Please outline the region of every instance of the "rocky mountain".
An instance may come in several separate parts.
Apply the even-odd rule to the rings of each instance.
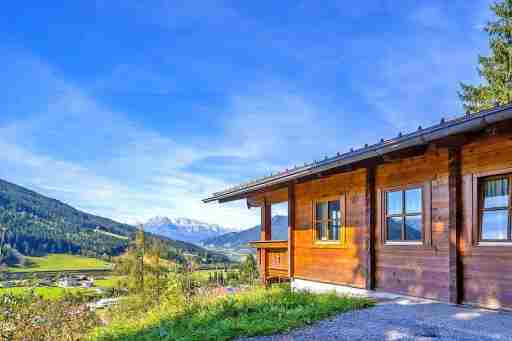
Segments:
[[[0,179],[0,233],[5,232],[4,242],[25,255],[36,256],[43,255],[47,253],[59,253],[78,254],[95,257],[115,256],[124,252],[135,236],[136,228],[130,225],[120,223],[113,220],[90,214],[76,209],[71,206],[33,191]],[[148,238],[161,240],[168,254],[167,258],[176,258],[185,253],[195,254],[208,262],[225,261],[226,257],[189,243],[170,239],[165,237],[148,234]]]
[[[261,225],[257,225],[249,229],[238,232],[232,232],[216,237],[204,240],[201,244],[207,248],[226,249],[231,249],[235,250],[246,249],[249,241],[259,240],[260,238]],[[288,216],[277,215],[272,218],[272,239],[277,240],[288,240]]]
[[[175,240],[179,240],[196,244],[203,240],[220,236],[232,231],[219,225],[206,223],[201,221],[185,218],[155,217],[146,222],[144,226],[145,231],[158,235],[164,236]]]

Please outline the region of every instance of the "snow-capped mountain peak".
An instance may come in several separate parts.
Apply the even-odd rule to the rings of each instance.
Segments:
[[[181,217],[173,218],[156,216],[147,221],[144,225],[144,229],[148,232],[168,237],[174,239],[197,243],[205,239],[218,236],[228,232],[234,231],[216,224],[211,224],[193,219]]]

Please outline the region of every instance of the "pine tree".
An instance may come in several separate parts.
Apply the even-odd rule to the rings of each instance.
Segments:
[[[137,232],[135,240],[135,258],[134,276],[136,280],[136,283],[140,292],[142,292],[144,288],[144,263],[145,245],[145,241],[144,226],[140,225]]]
[[[6,244],[5,240],[6,238],[7,228],[4,228],[1,224],[0,227],[0,266],[3,262],[5,257],[6,249]]]
[[[461,90],[459,96],[463,102],[464,108],[469,112],[475,112],[493,107],[497,105],[502,105],[512,102],[512,0],[503,0],[494,3],[489,7],[496,15],[495,20],[488,22],[484,29],[489,35],[489,43],[491,51],[489,56],[479,56],[479,64],[478,71],[480,76],[485,80],[484,84],[474,86],[461,83]]]

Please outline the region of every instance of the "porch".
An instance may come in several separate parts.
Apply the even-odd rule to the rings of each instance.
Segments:
[[[250,197],[246,200],[249,208],[254,207],[260,208],[261,212],[261,223],[260,240],[250,242],[249,245],[257,250],[257,258],[261,279],[264,284],[289,281],[293,275],[293,233],[295,218],[294,207],[295,209],[295,186],[291,184],[285,188]],[[287,235],[288,239],[272,239],[272,205],[287,203],[288,228]]]

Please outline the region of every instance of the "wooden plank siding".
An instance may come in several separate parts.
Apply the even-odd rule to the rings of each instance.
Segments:
[[[376,287],[380,290],[409,295],[443,300],[447,301],[449,297],[448,236],[449,211],[448,170],[448,151],[431,148],[423,155],[377,166],[375,181],[378,193],[377,197],[376,224]],[[425,183],[429,184],[425,188],[430,189],[432,193],[423,193],[426,201],[431,200],[430,211],[423,212],[424,216],[424,226],[433,230],[423,232],[427,235],[431,233],[431,241],[427,240],[423,246],[385,245],[383,236],[384,220],[382,216],[383,208],[382,194],[384,190],[409,185],[420,185]]]
[[[477,246],[477,237],[474,232],[474,227],[478,226],[477,205],[474,192],[476,176],[483,173],[492,174],[496,172],[512,171],[512,133],[486,136],[466,145],[462,149],[462,185],[463,207],[463,224],[461,246],[462,269],[463,275],[463,302],[491,308],[512,308],[512,246]]]
[[[330,283],[343,284],[362,288],[366,287],[366,271],[364,243],[365,239],[366,213],[366,170],[358,170],[357,171],[339,174],[295,185],[295,227],[293,231],[294,251],[293,255],[294,273],[294,278],[298,278]],[[346,209],[344,213],[346,221],[346,240],[344,244],[328,247],[316,244],[314,240],[313,213],[313,201],[328,197],[346,196]]]
[[[512,173],[512,130],[499,131],[489,130],[429,145],[420,156],[407,155],[402,158],[381,160],[354,170],[322,176],[302,182],[291,183],[286,189],[261,194],[250,199],[253,204],[262,205],[262,223],[268,225],[270,217],[269,202],[289,200],[289,241],[285,248],[271,250],[259,249],[261,263],[266,275],[277,275],[320,282],[338,284],[453,302],[474,304],[491,308],[512,308],[512,245],[490,246],[479,245],[476,230],[478,219],[477,180],[484,175]],[[423,243],[419,245],[386,245],[384,234],[384,191],[406,186],[421,186],[423,190]],[[314,202],[328,198],[341,198],[346,231],[344,242],[338,245],[316,243],[313,223]],[[263,229],[261,238],[271,238]]]

